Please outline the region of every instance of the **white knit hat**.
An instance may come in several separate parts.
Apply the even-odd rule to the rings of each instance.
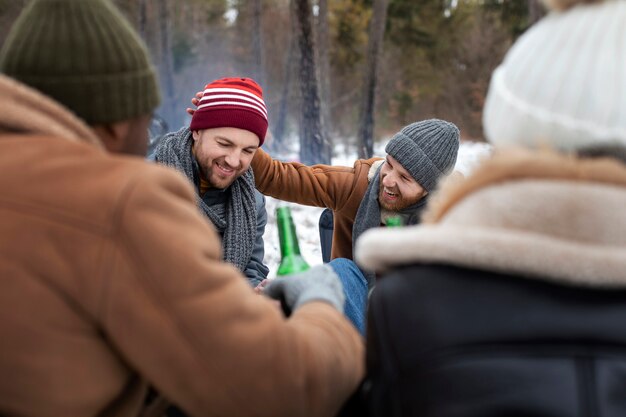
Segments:
[[[483,113],[483,127],[488,140],[495,145],[551,146],[565,151],[589,146],[621,144],[626,147],[626,1],[617,0],[591,5],[579,5],[563,12],[552,12],[522,35],[508,52],[503,62],[493,73]]]

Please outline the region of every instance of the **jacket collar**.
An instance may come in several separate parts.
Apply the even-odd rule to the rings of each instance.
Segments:
[[[498,154],[486,161],[468,178],[459,182],[445,184],[433,197],[422,225],[393,230],[383,229],[368,231],[361,236],[356,248],[356,260],[365,268],[383,271],[397,265],[417,262],[444,263],[473,268],[491,270],[568,283],[608,287],[626,287],[626,223],[622,211],[626,204],[626,166],[612,159],[580,159],[548,152],[531,153],[527,151],[516,150]]]
[[[91,128],[65,108],[56,102],[39,92],[3,75],[0,75],[0,119],[0,131],[35,134],[58,136],[71,141],[86,142],[103,149],[103,145]]]

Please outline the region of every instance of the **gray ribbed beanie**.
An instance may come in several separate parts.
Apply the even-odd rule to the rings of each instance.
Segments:
[[[50,96],[70,109],[89,124],[112,123],[151,113],[158,105],[160,100],[156,76],[144,44],[120,12],[107,0],[34,0],[24,10],[13,26],[0,53],[0,71]]]
[[[411,124],[405,127],[401,131],[394,135],[385,148],[386,153],[398,161],[424,189],[430,192],[435,188],[440,178],[451,171],[455,167],[459,145],[460,130],[452,123],[437,119],[430,119]]]

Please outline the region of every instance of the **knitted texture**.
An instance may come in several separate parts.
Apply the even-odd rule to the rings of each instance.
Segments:
[[[344,312],[345,296],[343,290],[343,286],[338,276],[330,265],[326,264],[322,265],[318,265],[304,272],[271,280],[263,292],[268,296],[281,301],[284,307],[288,312],[292,312],[308,302],[317,301],[327,302],[341,312]]]
[[[452,123],[437,119],[431,119],[410,124],[394,135],[385,148],[386,153],[398,161],[426,191],[431,191],[436,187],[437,183],[442,176],[449,173],[455,167],[459,145],[459,129]]]
[[[34,0],[26,7],[13,26],[0,53],[0,71],[48,95],[67,107],[91,125],[122,121],[149,114],[158,106],[160,99],[156,76],[144,44],[118,10],[108,0]]]
[[[229,127],[244,129],[254,133],[259,139],[259,147],[263,144],[268,126],[268,119],[266,106],[263,99],[261,87],[253,80],[249,78],[222,78],[206,85],[201,99],[191,121],[190,128],[193,131],[212,128]]]
[[[224,254],[224,260],[236,266],[240,271],[244,271],[250,260],[256,236],[256,224],[257,214],[255,198],[255,185],[252,170],[248,169],[245,173],[234,181],[230,187],[230,198],[226,207],[214,207],[207,205],[197,194],[197,203],[199,207],[223,236],[222,243]],[[155,160],[160,163],[170,166],[181,172],[193,183],[194,179],[194,158],[192,152],[193,134],[187,127],[176,132],[170,133],[163,138],[156,149]]]
[[[626,145],[626,107],[623,102],[626,95],[626,23],[626,1],[606,1],[602,3],[588,5],[580,4],[563,12],[552,12],[530,28],[516,41],[492,76],[483,112],[483,126],[487,140],[496,145],[550,147],[564,151],[573,151],[590,146]]]

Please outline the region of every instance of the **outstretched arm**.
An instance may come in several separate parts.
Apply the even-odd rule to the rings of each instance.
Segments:
[[[233,266],[221,261],[221,245],[215,232],[197,210],[192,189],[183,178],[156,166],[128,179],[113,217],[109,243],[103,246],[106,276],[102,277],[103,295],[96,314],[100,319],[104,336],[115,348],[123,361],[135,369],[167,398],[192,415],[265,416],[317,416],[334,415],[363,375],[364,362],[362,341],[352,326],[334,306],[324,302],[312,301],[302,306],[286,320],[269,300],[256,294]]]
[[[355,178],[355,170],[351,167],[333,166],[320,164],[309,166],[296,162],[282,162],[274,159],[262,149],[258,149],[252,162],[257,188],[264,194],[283,200],[305,205],[330,208],[334,210],[342,207],[349,197],[353,189]]]

